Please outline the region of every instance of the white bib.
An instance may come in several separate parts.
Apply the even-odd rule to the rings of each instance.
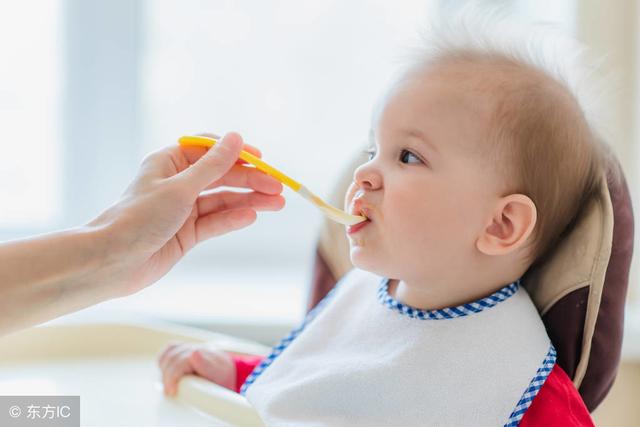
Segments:
[[[487,297],[472,303],[440,310],[418,310],[400,303],[387,294],[387,280],[360,270],[353,270],[341,281],[333,292],[310,313],[304,323],[281,342],[247,379],[243,391],[268,426],[488,426],[517,425],[555,363],[555,353],[537,311],[525,290],[514,283]]]

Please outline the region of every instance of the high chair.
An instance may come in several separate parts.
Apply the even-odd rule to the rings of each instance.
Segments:
[[[633,217],[629,191],[619,164],[612,156],[609,169],[603,175],[597,195],[590,200],[562,236],[559,242],[545,258],[525,274],[523,283],[540,313],[549,335],[557,351],[558,363],[572,380],[590,412],[602,402],[613,384],[620,360],[622,343],[625,302],[633,247]],[[353,268],[349,260],[349,248],[344,226],[325,220],[317,245],[308,308],[315,306],[347,271]],[[354,160],[340,180],[329,200],[334,206],[341,206],[346,190],[352,179],[355,168],[367,160],[364,154]]]

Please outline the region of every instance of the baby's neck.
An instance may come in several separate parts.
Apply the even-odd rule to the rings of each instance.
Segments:
[[[445,308],[458,306],[466,303],[470,303],[492,294],[512,282],[506,283],[473,284],[459,285],[457,287],[455,283],[433,284],[410,282],[393,279],[389,281],[388,291],[389,295],[401,302],[414,308],[425,310],[436,310]]]

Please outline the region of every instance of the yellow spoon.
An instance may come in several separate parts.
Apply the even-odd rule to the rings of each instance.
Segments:
[[[259,158],[243,150],[239,157],[243,160],[253,165],[261,171],[273,177],[293,190],[309,201],[317,207],[329,218],[339,223],[346,225],[354,225],[366,220],[366,217],[352,215],[345,212],[328,204],[310,191],[304,186],[298,182],[263,161]],[[184,136],[179,139],[179,144],[183,146],[198,146],[208,148],[212,147],[218,141],[214,138],[202,136]]]

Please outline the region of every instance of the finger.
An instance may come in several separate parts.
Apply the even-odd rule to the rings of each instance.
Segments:
[[[207,150],[201,147],[184,146],[186,155],[188,159],[191,164],[195,163]],[[260,158],[262,157],[262,153],[258,148],[253,146],[249,144],[244,144],[243,150],[248,152]],[[214,133],[210,133],[207,132],[203,133],[197,134],[197,136],[202,136],[214,139],[217,141],[220,141],[221,137]],[[248,163],[243,160],[239,158],[238,163],[244,164]],[[190,148],[200,148],[200,150],[190,150]]]
[[[235,165],[230,169],[228,173],[223,176],[219,179],[209,184],[205,189],[212,189],[221,186],[226,186],[240,188],[248,188],[262,193],[271,194],[280,194],[283,190],[283,185],[274,178],[252,167],[247,167],[239,165]]]
[[[165,381],[165,389],[168,395],[172,396],[176,394],[179,382],[182,377],[189,374],[195,373],[189,364],[186,360],[184,364],[172,366]]]
[[[285,199],[280,195],[270,195],[254,192],[247,193],[225,192],[219,192],[215,193],[201,194],[197,200],[198,213],[200,217],[216,212],[244,208],[251,208],[256,211],[276,211],[282,209],[285,203]]]
[[[172,350],[178,346],[178,344],[176,343],[169,343],[159,354],[157,360],[158,360],[158,364],[161,368],[163,364],[164,364],[167,357]]]
[[[249,226],[256,220],[257,214],[254,209],[246,208],[243,208],[213,213],[198,218],[195,223],[195,230],[198,242],[236,230]]]
[[[199,146],[183,145],[178,146],[182,153],[183,153],[184,157],[187,161],[188,165],[195,164],[202,156],[206,154],[209,149],[204,147]]]
[[[247,151],[254,155],[258,157],[262,157],[262,155],[261,151],[257,148],[249,144],[244,144],[244,146],[243,150]],[[217,140],[215,141],[220,141],[220,136],[214,133],[202,133],[197,135],[208,137]]]
[[[184,169],[188,166],[197,162],[209,149],[204,147],[198,146],[191,146],[186,145],[176,147],[181,150],[184,160],[184,161],[180,163],[184,165],[180,170]],[[245,143],[243,150],[247,151],[256,156],[260,158],[262,155],[260,151],[256,148]],[[243,165],[250,164],[243,159],[239,158],[236,160],[236,164]]]
[[[162,360],[161,364],[161,368],[163,380],[167,378],[167,374],[173,365],[177,363],[179,359],[180,354],[184,351],[184,347],[178,346],[171,350],[166,357]]]
[[[191,165],[196,163],[200,158],[206,154],[209,149],[201,146],[181,145],[180,146],[168,147],[169,155],[175,165],[178,172],[188,168]],[[263,154],[258,149],[252,146],[245,144],[243,149],[260,158]],[[239,165],[248,165],[249,163],[239,157],[235,163]],[[148,157],[157,153],[153,152]]]
[[[189,373],[193,373],[193,370],[189,362],[190,349],[184,350],[168,364],[163,380],[167,394],[174,395],[177,389],[177,384],[181,377]]]
[[[145,175],[151,177],[156,177],[163,178],[172,176],[189,167],[189,163],[184,153],[179,146],[175,145],[162,148],[147,154],[142,161],[140,167],[139,175]]]
[[[227,173],[235,163],[243,146],[242,139],[237,133],[228,133],[220,142],[210,149],[197,161],[179,175],[181,179],[189,183],[192,188],[199,192],[203,190],[209,184],[219,179]]]
[[[199,146],[185,145],[180,145],[181,149],[182,149],[189,164],[193,164],[197,162],[209,149],[204,147]],[[218,141],[222,140],[220,136],[214,133],[205,132],[205,133],[196,134],[196,136],[202,136],[214,139]]]
[[[166,349],[160,357],[159,364],[161,371],[163,371],[163,375],[168,365],[172,359],[177,354],[183,350],[183,346],[181,345],[173,344]]]
[[[262,156],[262,152],[256,147],[245,143],[244,146],[243,150],[248,152],[259,158],[263,157]]]

